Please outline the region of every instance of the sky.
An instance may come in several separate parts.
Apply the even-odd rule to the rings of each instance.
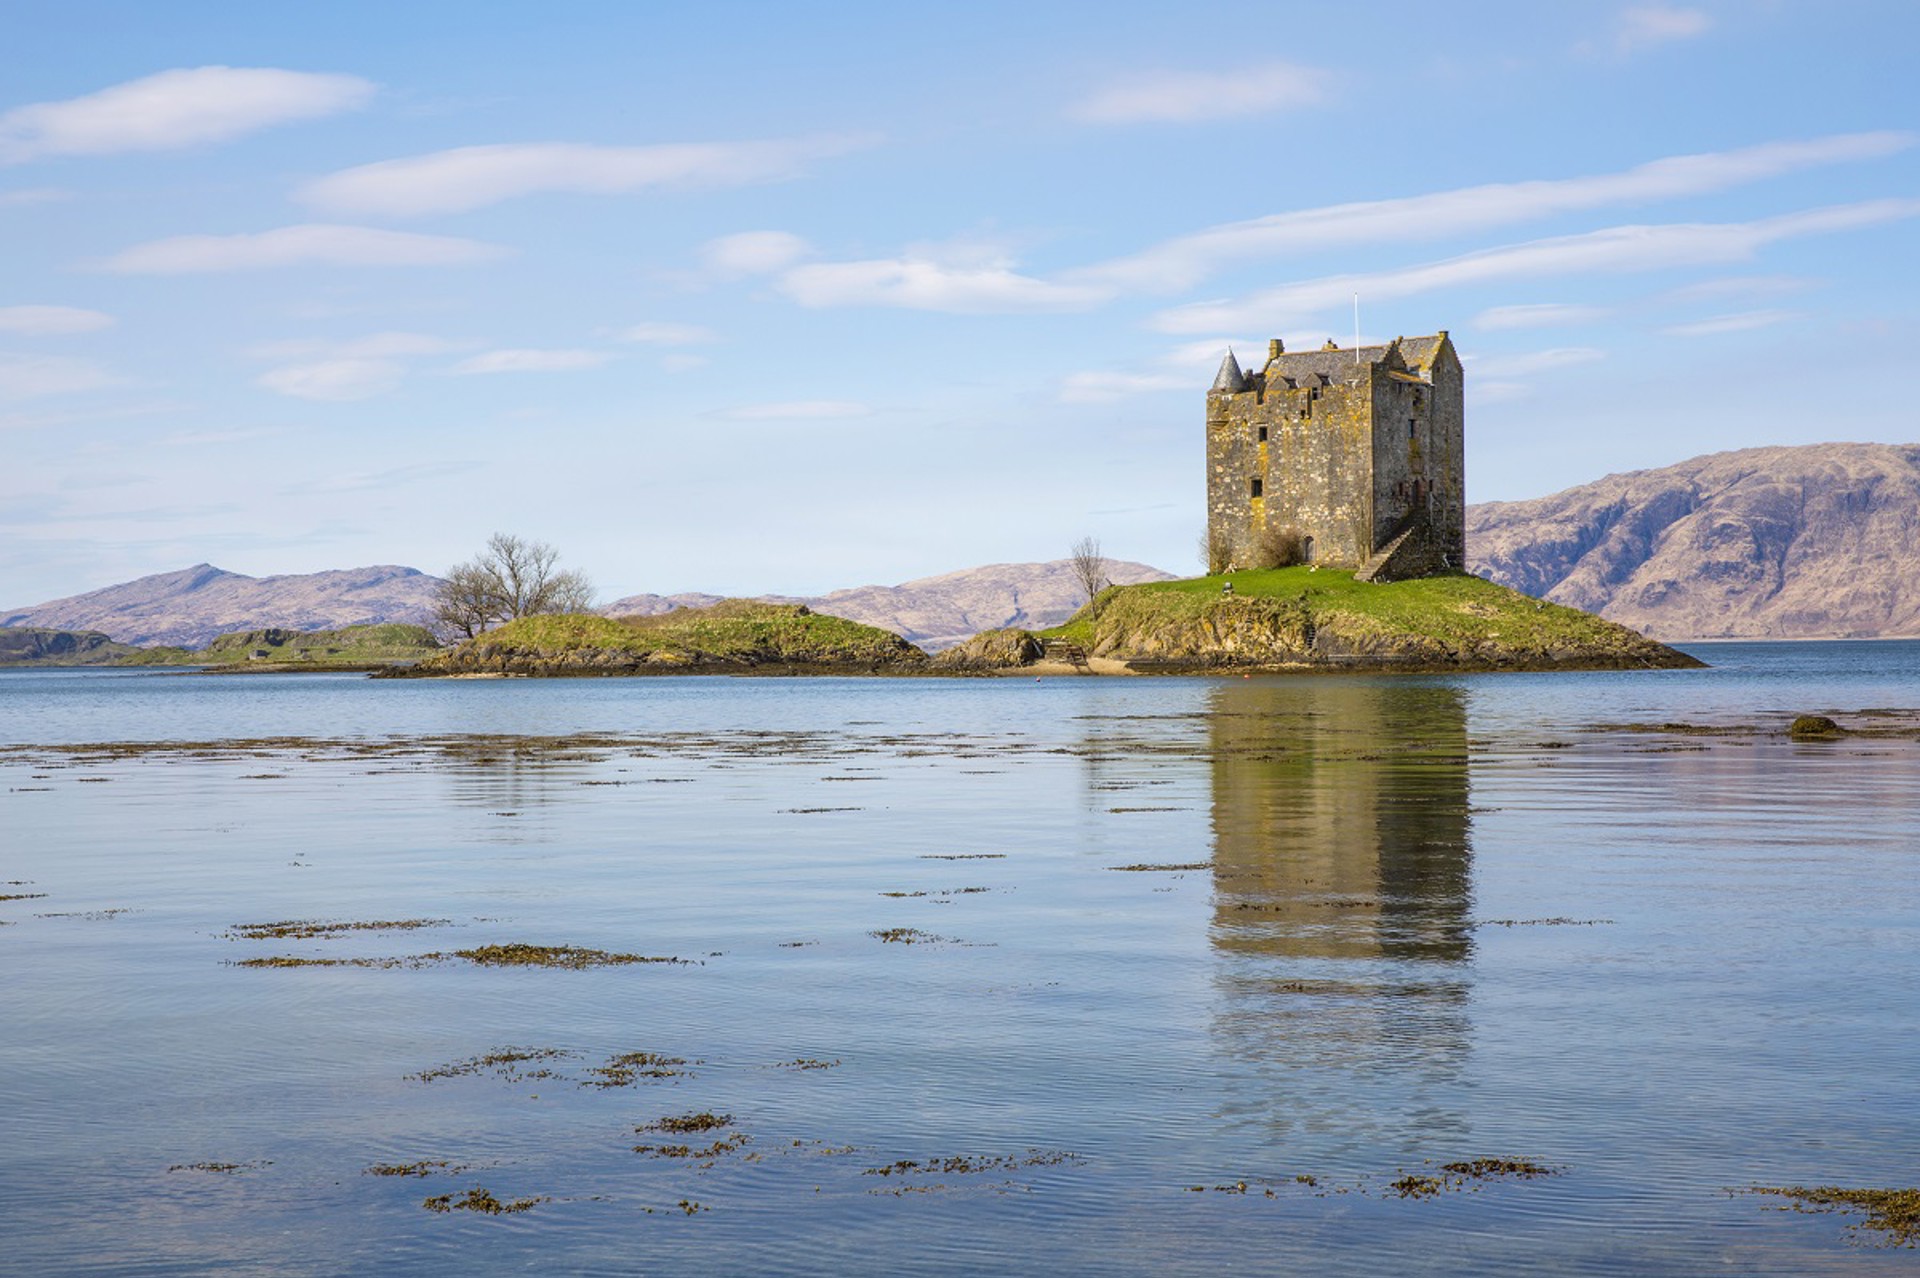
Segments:
[[[1374,4],[900,3],[247,3],[0,0],[0,605],[20,606],[202,562],[257,576],[396,562],[440,573],[500,530],[551,543],[609,599],[635,592],[812,593],[993,563],[1061,558],[1084,535],[1115,556],[1191,573],[1204,518],[1204,393],[1226,348],[1257,365],[1271,336],[1314,348],[1363,341],[1448,330],[1466,363],[1468,500],[1514,500],[1726,448],[1848,440],[1910,442],[1920,236],[1920,7],[1906,0]]]

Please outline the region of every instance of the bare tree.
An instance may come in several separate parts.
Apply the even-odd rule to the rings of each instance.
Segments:
[[[520,617],[539,614],[589,611],[592,605],[594,590],[587,577],[576,570],[557,570],[558,552],[550,545],[496,532],[477,557],[452,568],[438,594],[435,617],[443,628],[470,638],[495,625]]]
[[[1214,528],[1210,525],[1199,537],[1198,552],[1207,575],[1217,575],[1228,571],[1230,567],[1231,544],[1225,532]]]
[[[1075,542],[1070,549],[1070,563],[1073,574],[1090,601],[1112,583],[1106,576],[1107,560],[1102,553],[1099,541],[1089,535]]]

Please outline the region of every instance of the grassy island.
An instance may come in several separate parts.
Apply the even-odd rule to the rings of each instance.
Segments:
[[[1477,577],[1460,573],[1388,583],[1359,583],[1350,571],[1294,567],[1108,588],[1063,625],[1040,632],[990,631],[939,657],[940,665],[964,670],[1031,665],[1050,652],[1135,672],[1240,669],[1518,670],[1676,668],[1702,664],[1683,653],[1581,610],[1540,601]]]
[[[822,673],[906,672],[924,667],[926,655],[892,632],[811,611],[805,606],[730,599],[709,607],[618,619],[585,614],[541,615],[514,620],[406,669],[387,672],[395,676],[512,675],[594,675],[715,672]]]

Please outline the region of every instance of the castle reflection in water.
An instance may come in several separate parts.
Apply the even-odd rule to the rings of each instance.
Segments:
[[[1214,900],[1210,935],[1218,959],[1214,1023],[1217,1046],[1248,1071],[1226,1106],[1274,1129],[1314,1130],[1338,1144],[1402,1132],[1410,1149],[1438,1132],[1463,1128],[1455,1091],[1470,1045],[1469,998],[1472,948],[1470,806],[1465,694],[1456,686],[1421,680],[1316,678],[1228,683],[1215,688],[1210,716]]]

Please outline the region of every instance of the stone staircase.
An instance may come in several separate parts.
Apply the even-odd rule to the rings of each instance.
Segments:
[[[1048,639],[1045,644],[1045,654],[1048,659],[1067,662],[1080,674],[1092,674],[1087,653],[1081,645],[1061,639]]]
[[[1391,538],[1355,571],[1354,580],[1362,582],[1373,582],[1381,571],[1386,568],[1394,555],[1413,535],[1415,530],[1411,525],[1407,525]]]

